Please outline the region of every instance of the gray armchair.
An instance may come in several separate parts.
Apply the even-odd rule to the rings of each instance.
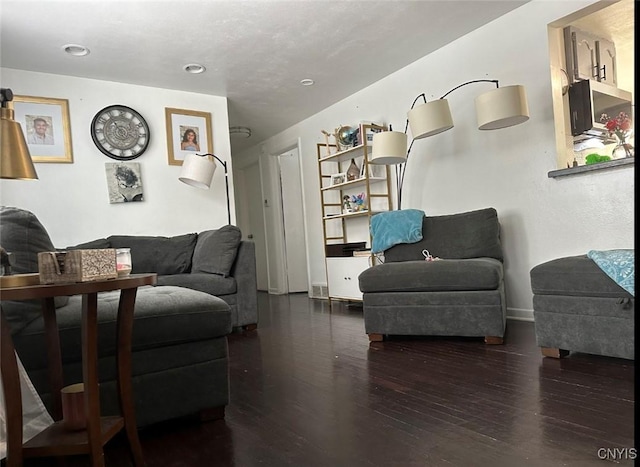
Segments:
[[[422,225],[423,239],[415,243],[395,245],[384,252],[385,262],[365,270],[359,277],[359,286],[363,294],[363,306],[365,329],[371,341],[382,341],[386,335],[484,336],[486,344],[502,344],[506,320],[506,308],[502,254],[497,213],[492,207],[480,210],[445,216],[425,216]],[[441,260],[425,261],[423,249]]]

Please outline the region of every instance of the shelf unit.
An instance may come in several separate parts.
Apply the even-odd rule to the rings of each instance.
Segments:
[[[370,224],[370,217],[379,212],[392,210],[390,171],[387,165],[370,165],[369,160],[371,155],[372,147],[366,135],[379,131],[387,131],[386,127],[373,124],[360,124],[359,134],[363,143],[341,151],[333,144],[317,143],[317,153],[322,213],[322,219],[328,294],[329,302],[333,299],[353,301],[362,301],[357,279],[359,273],[373,264],[373,256],[326,257],[327,245],[365,241],[369,249],[371,245]],[[360,191],[365,194],[366,209],[353,212],[343,212],[343,196],[350,196]],[[332,185],[332,175],[346,172],[353,158],[360,165],[360,178]],[[361,231],[359,234],[350,231],[349,226],[358,223]],[[366,234],[361,232],[366,226]]]

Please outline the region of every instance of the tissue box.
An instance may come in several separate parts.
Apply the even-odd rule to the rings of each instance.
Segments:
[[[111,279],[117,278],[116,259],[116,253],[115,249],[81,249],[59,252],[44,252],[38,253],[38,267],[41,284],[49,284],[82,282]]]

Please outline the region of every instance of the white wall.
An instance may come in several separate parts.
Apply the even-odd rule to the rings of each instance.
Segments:
[[[228,127],[227,100],[222,97],[103,81],[29,72],[2,68],[2,86],[11,88],[15,94],[69,99],[74,164],[39,163],[35,165],[40,180],[34,181],[2,180],[0,186],[0,201],[5,205],[21,207],[33,211],[46,228],[57,247],[63,247],[114,234],[175,235],[217,228],[227,223],[227,217],[223,169],[219,166],[209,190],[200,190],[177,181],[181,167],[168,165],[167,145],[164,108],[169,107],[209,112],[212,114],[214,153],[228,162],[232,218],[232,223],[236,220]],[[95,146],[90,135],[90,124],[95,114],[105,106],[121,103],[136,110],[147,120],[151,135],[150,143],[144,154],[131,162],[140,162],[144,192],[144,202],[109,204],[104,163],[117,161],[102,154]]]
[[[415,142],[408,164],[403,195],[403,208],[420,208],[430,215],[448,214],[494,206],[499,214],[505,258],[506,284],[509,315],[531,318],[532,303],[529,270],[537,264],[561,256],[585,254],[591,249],[632,248],[634,229],[634,170],[626,168],[595,172],[558,179],[548,178],[547,172],[557,169],[546,25],[588,5],[593,1],[532,1],[476,31],[446,46],[243,153],[242,158],[253,159],[262,156],[262,163],[273,164],[272,158],[265,157],[295,138],[301,137],[302,184],[305,189],[305,216],[308,245],[310,284],[326,283],[316,153],[316,143],[325,141],[320,130],[334,128],[340,124],[356,124],[362,120],[393,124],[395,129],[404,128],[406,113],[414,97],[425,91],[428,100],[436,99],[455,86],[469,80],[482,78],[499,79],[501,85],[523,84],[527,90],[531,119],[523,125],[487,132],[476,130],[474,96],[491,89],[491,84],[476,84],[462,88],[448,96],[456,128],[439,135]],[[263,186],[269,191],[272,182],[263,179]]]

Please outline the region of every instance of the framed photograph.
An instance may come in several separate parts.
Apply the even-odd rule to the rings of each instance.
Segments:
[[[118,163],[105,163],[105,170],[109,196],[109,200],[111,204],[117,203],[134,202],[143,201],[143,189],[140,164],[136,162],[122,162]]]
[[[32,159],[34,163],[73,163],[73,159],[68,101],[67,99],[63,99],[15,95],[13,100],[9,103],[13,108],[15,115],[15,120],[21,124]]]
[[[187,154],[195,152],[199,154],[213,153],[213,141],[211,132],[212,124],[212,120],[211,113],[171,108],[165,108],[166,125],[169,165],[182,165]]]
[[[331,177],[331,186],[332,186],[344,183],[347,181],[347,176],[346,172],[341,173],[332,174]]]

